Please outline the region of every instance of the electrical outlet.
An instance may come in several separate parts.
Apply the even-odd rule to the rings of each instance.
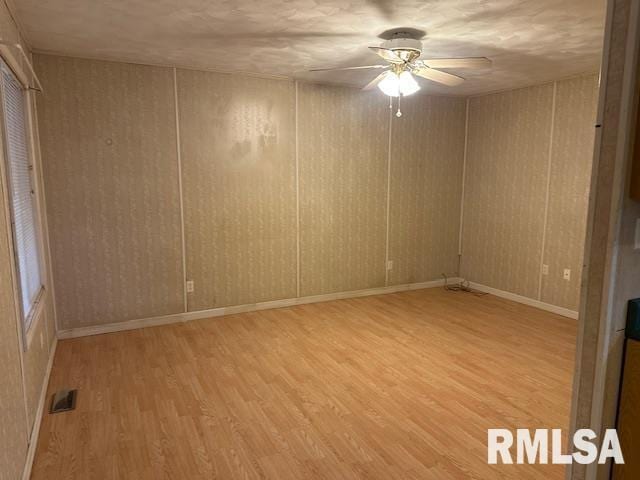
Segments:
[[[186,283],[186,289],[187,293],[193,293],[194,291],[194,281],[192,280],[188,280]]]
[[[387,263],[387,270],[392,270],[393,268],[393,262],[394,261],[390,260]]]
[[[542,267],[542,274],[544,275],[548,275],[549,273],[549,266],[547,264],[543,264]]]
[[[568,281],[571,279],[571,270],[569,269],[564,269],[563,278]]]

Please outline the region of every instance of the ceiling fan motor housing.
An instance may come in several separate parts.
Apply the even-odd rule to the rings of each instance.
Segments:
[[[400,38],[393,38],[384,42],[380,47],[394,51],[403,61],[411,61],[419,57],[422,51],[422,45],[421,41],[416,39],[398,37]]]

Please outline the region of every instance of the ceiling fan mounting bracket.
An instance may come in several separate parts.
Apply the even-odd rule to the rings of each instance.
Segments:
[[[378,35],[378,38],[385,40],[389,40],[395,38],[409,38],[417,40],[420,40],[424,38],[426,34],[424,30],[404,26],[406,27],[396,27],[385,31]]]
[[[422,41],[411,38],[403,37],[397,37],[388,40],[384,42],[380,47],[385,48],[392,50],[413,50],[418,52],[422,52]]]

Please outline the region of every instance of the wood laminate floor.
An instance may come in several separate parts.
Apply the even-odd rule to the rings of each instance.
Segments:
[[[495,297],[431,289],[239,314],[208,320],[60,341],[49,386],[49,395],[61,387],[79,388],[76,411],[44,416],[32,477],[36,479],[290,479],[563,479],[563,466],[486,465],[486,428],[567,428],[577,325],[576,321]]]

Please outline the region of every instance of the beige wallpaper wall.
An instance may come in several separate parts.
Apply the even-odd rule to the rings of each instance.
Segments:
[[[39,55],[35,66],[48,92],[38,102],[59,324],[64,329],[184,312],[183,278],[194,282],[194,291],[186,296],[189,311],[295,297],[353,290],[438,279],[441,273],[456,274],[465,136],[466,99],[418,96],[405,103],[402,119],[391,117],[386,100],[375,92],[181,69],[175,69]],[[462,273],[473,281],[529,297],[539,297],[554,85],[550,84],[470,99]],[[572,116],[591,112],[584,104],[594,87],[593,78],[558,82],[548,223],[552,238],[545,242],[545,256],[555,268],[543,284],[546,299],[571,309],[579,278],[577,270],[568,289],[551,285],[560,262],[576,269],[580,221],[565,226],[562,216],[578,216],[584,205],[585,152],[589,151],[588,120],[572,121]],[[386,259],[394,263],[387,275]],[[574,143],[581,149],[574,160]]]
[[[400,272],[391,274],[388,284],[437,279],[442,271],[455,271],[458,228],[449,215],[459,209],[460,183],[464,135],[464,100],[422,98],[397,122],[414,125],[394,132],[395,144],[390,203],[392,222],[387,239],[388,157],[390,112],[385,98],[373,92],[363,93],[354,89],[301,84],[291,82],[177,69],[163,68],[39,55],[35,66],[47,92],[38,103],[52,253],[54,259],[59,325],[64,329],[174,313],[184,311],[180,197],[183,204],[186,279],[194,281],[194,291],[187,295],[188,311],[295,297],[298,289],[301,296],[385,286],[387,247]],[[422,212],[429,204],[444,208],[434,215]],[[401,225],[410,221],[411,238],[405,240]],[[435,129],[421,138],[420,125]],[[412,148],[409,139],[419,137],[419,148]],[[410,200],[412,194],[421,195],[416,204]],[[174,106],[178,102],[177,127]],[[443,255],[432,248],[447,249]]]
[[[560,82],[557,83],[549,191],[549,199],[543,263],[549,266],[549,274],[542,277],[541,301],[578,310],[589,192],[593,154],[593,145],[595,136],[594,127],[596,116],[598,88],[597,76],[593,75]],[[571,281],[563,280],[563,271],[566,267],[571,270]]]
[[[385,286],[386,218],[386,205],[389,111],[385,102],[373,92],[362,92],[357,90],[315,85],[300,84],[298,88],[298,102],[300,193],[300,292],[302,296]]]
[[[553,85],[549,84],[470,99],[464,211],[462,272],[465,277],[476,282],[502,290],[533,298],[538,295],[540,261],[546,192],[549,139],[553,94]]]
[[[470,99],[464,209],[462,275],[477,283],[573,310],[577,309],[593,141],[597,83],[595,75],[555,82],[555,109],[554,104],[554,83],[474,98]],[[562,277],[564,268],[571,268],[571,281],[565,281]],[[541,276],[542,259],[549,267],[549,275]],[[542,258],[543,242],[545,253]]]
[[[295,87],[292,82],[183,70],[177,70],[181,156],[184,199],[187,278],[194,281],[194,292],[188,296],[189,311],[217,307],[296,297],[296,188],[295,165]]]
[[[58,318],[61,330],[79,325],[114,322],[181,312],[184,306],[181,225],[178,174],[173,73],[171,69],[36,55],[36,68],[47,92],[38,98],[38,109]]]
[[[389,257],[393,262],[393,269],[389,271],[390,284],[415,283],[439,278],[442,273],[453,276],[457,273],[459,226],[464,148],[466,99],[462,98],[420,96],[404,102],[402,119],[393,123],[392,132],[390,226]]]

